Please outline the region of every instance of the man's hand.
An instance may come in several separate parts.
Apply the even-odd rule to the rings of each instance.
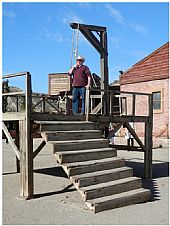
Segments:
[[[90,84],[88,84],[85,86],[87,90],[88,89],[90,88]]]

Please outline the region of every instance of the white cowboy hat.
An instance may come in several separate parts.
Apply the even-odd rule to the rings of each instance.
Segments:
[[[85,62],[85,58],[83,56],[79,56],[78,55],[77,60],[83,60],[81,61]]]

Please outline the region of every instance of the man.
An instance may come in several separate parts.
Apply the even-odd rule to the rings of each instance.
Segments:
[[[90,87],[91,79],[91,73],[89,69],[86,65],[83,65],[84,61],[85,63],[85,58],[81,56],[79,56],[76,61],[76,65],[71,68],[68,73],[71,76],[73,76],[73,80],[72,87],[73,85],[72,96],[73,96],[72,103],[72,111],[74,115],[76,115],[78,114],[78,110],[80,97],[82,98],[82,102],[81,115],[85,114],[85,98],[86,88],[88,88]]]

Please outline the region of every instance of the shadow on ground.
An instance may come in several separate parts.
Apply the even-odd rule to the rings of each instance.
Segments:
[[[149,189],[151,192],[151,201],[154,201],[162,199],[161,198],[158,185],[157,182],[157,178],[166,177],[170,176],[169,175],[169,163],[167,162],[162,161],[158,161],[158,164],[155,160],[152,167],[152,179],[145,179],[144,176],[144,163],[140,162],[143,159],[132,158],[134,159],[130,159],[126,160],[126,165],[132,168],[133,168],[133,175],[137,177],[141,177],[142,179],[142,187],[145,188]],[[34,173],[42,174],[57,177],[68,178],[62,167],[58,166],[54,167],[44,168],[34,170]],[[71,184],[67,186],[63,189],[59,191],[56,191],[39,194],[35,194],[33,198],[37,198],[54,195],[67,192],[71,192],[77,190],[73,187],[74,188],[70,188],[74,185],[71,182]],[[14,174],[16,173],[14,172],[10,172],[12,173],[3,173],[3,175]]]
[[[36,169],[35,168],[34,173],[43,174],[56,177],[68,178],[67,174],[66,174],[62,168],[63,167],[57,166],[56,167],[42,168],[40,169]],[[69,192],[75,191],[76,189],[74,188],[72,183],[71,184],[67,186],[61,190],[57,191],[49,192],[39,194],[35,194],[34,197],[35,198],[39,198],[53,195]],[[73,188],[71,188],[72,186]]]
[[[37,173],[43,174],[51,176],[60,177],[68,178],[67,174],[66,174],[62,168],[63,167],[57,166],[53,167],[45,168],[35,169],[34,172]]]
[[[167,162],[162,161],[158,161],[158,163],[153,163],[152,168],[152,179],[145,179],[144,176],[144,163],[131,161],[130,159],[126,161],[126,165],[133,168],[133,175],[137,177],[141,177],[142,179],[142,184],[143,188],[146,188],[150,190],[151,192],[151,201],[153,201],[160,200],[161,198],[158,185],[157,183],[157,179],[163,177],[168,177],[169,175],[169,163]],[[137,160],[142,160],[140,159],[134,159]]]

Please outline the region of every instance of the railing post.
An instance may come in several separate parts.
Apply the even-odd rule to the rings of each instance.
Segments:
[[[16,111],[19,112],[19,103],[18,99],[19,99],[17,95],[16,98]]]
[[[89,105],[90,107],[90,88],[88,88],[90,87],[86,88],[86,98],[85,109],[86,117],[86,121],[89,121],[89,114],[90,110]]]
[[[113,116],[113,112],[114,98],[114,93],[110,91],[110,116]]]
[[[45,113],[45,95],[43,93],[42,98],[42,113]]]
[[[70,100],[68,96],[68,94],[65,98],[65,106],[66,110],[65,108],[65,113],[66,115],[70,113]]]

